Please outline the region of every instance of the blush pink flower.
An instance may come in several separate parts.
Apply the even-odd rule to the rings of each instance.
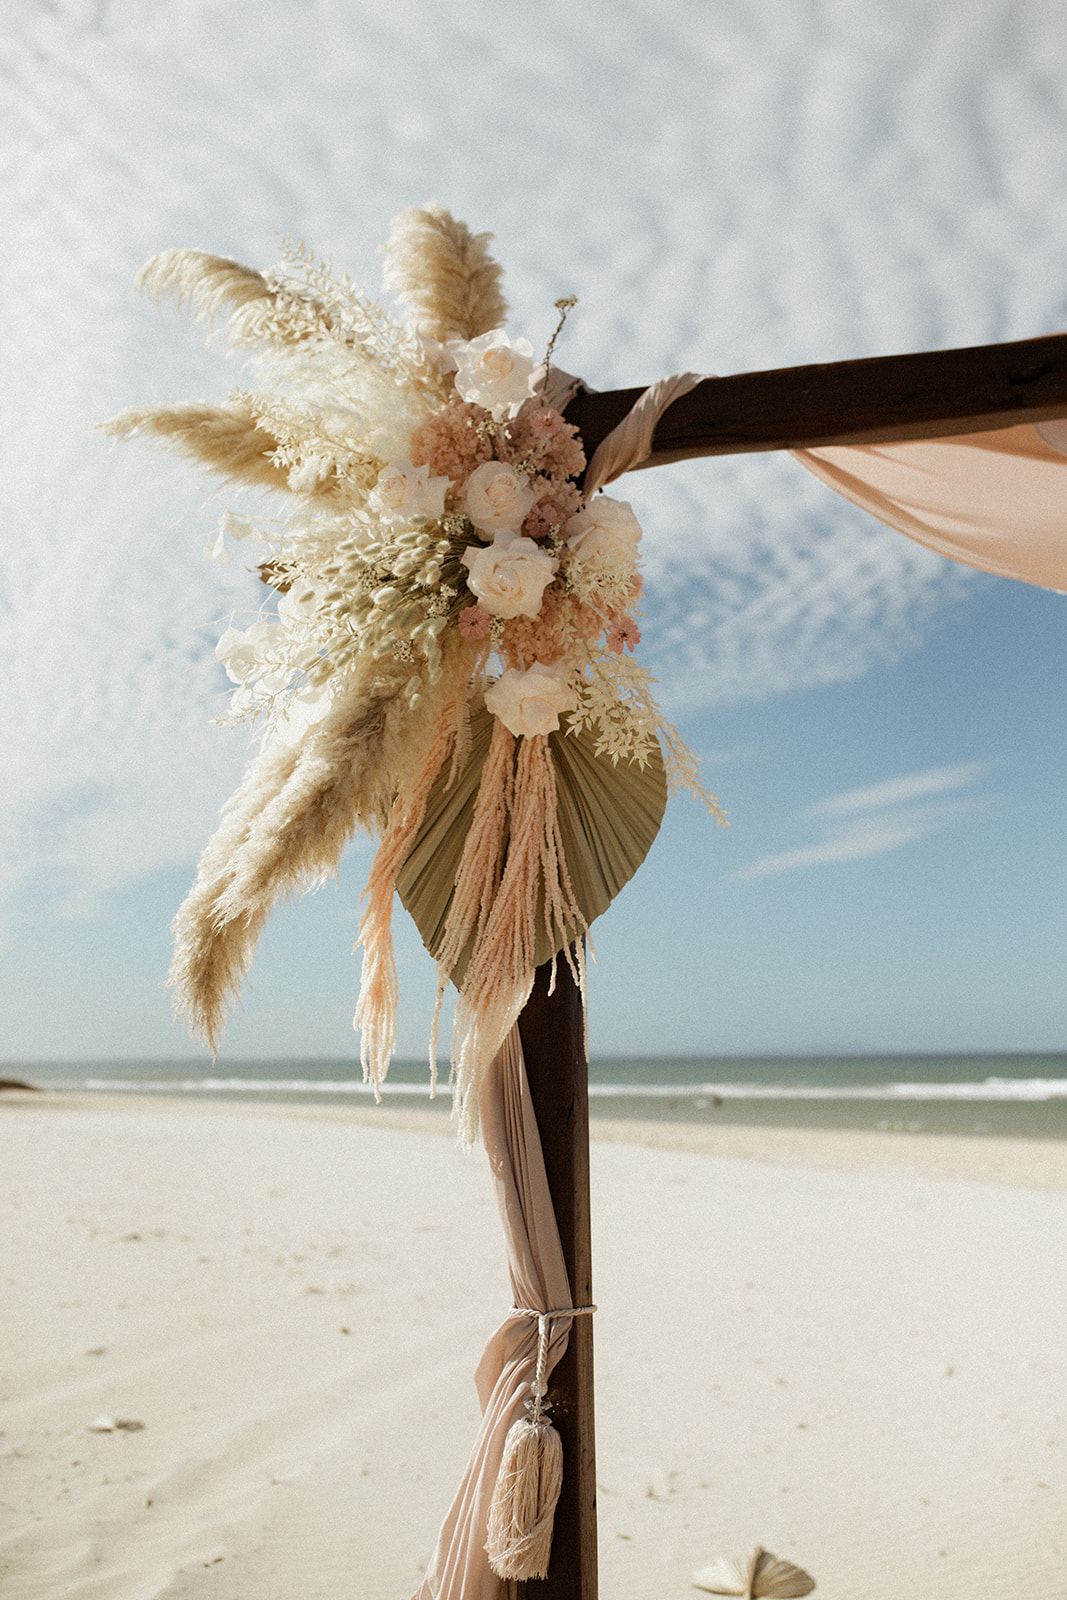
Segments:
[[[641,632],[632,618],[625,615],[616,619],[610,626],[606,634],[606,644],[608,649],[616,654],[622,654],[626,648],[633,652],[641,640]]]
[[[455,484],[461,484],[476,467],[492,459],[492,446],[484,432],[479,434],[477,425],[488,418],[488,412],[482,407],[453,399],[448,405],[429,415],[412,437],[412,460],[428,462],[431,472],[447,476]]]
[[[512,462],[529,461],[539,473],[557,483],[578,477],[585,468],[586,460],[576,426],[565,422],[559,413],[544,406],[528,405],[508,425],[497,441],[500,458]]]
[[[464,638],[475,640],[484,638],[488,634],[490,623],[490,616],[477,605],[470,605],[460,612],[457,623],[460,633]]]

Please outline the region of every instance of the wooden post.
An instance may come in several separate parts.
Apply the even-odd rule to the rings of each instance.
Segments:
[[[850,443],[880,443],[979,431],[1067,416],[1067,334],[1005,344],[836,363],[706,380],[667,408],[656,429],[646,468],[696,456]],[[565,962],[559,962],[554,994],[548,995],[549,965],[538,969],[534,991],[519,1020],[530,1090],[540,1133],[550,1191],[575,1304],[592,1302],[589,1181],[588,1078],[581,996]],[[567,1351],[551,1382],[552,1416],[563,1440],[565,1467],[547,1579],[518,1583],[518,1600],[597,1600],[596,1506],[592,1318],[574,1320]],[[644,391],[640,388],[602,392],[578,391],[564,414],[578,428],[588,457]]]
[[[557,963],[555,991],[549,996],[550,963],[538,969],[533,993],[518,1020],[533,1105],[537,1119],[550,1191],[575,1305],[592,1304],[587,1066],[584,1017],[580,991],[562,954]],[[567,1351],[553,1373],[550,1388],[551,1414],[564,1446],[564,1482],[556,1513],[548,1578],[518,1584],[519,1600],[597,1600],[597,1555],[592,1316],[574,1318]]]

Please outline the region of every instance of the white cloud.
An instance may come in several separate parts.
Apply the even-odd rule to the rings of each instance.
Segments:
[[[69,902],[195,852],[242,762],[243,742],[209,728],[212,636],[196,629],[256,596],[240,567],[212,567],[198,553],[215,516],[202,483],[131,448],[107,456],[91,424],[128,404],[223,394],[237,373],[181,319],[133,298],[133,273],[158,248],[188,244],[268,265],[277,229],[304,237],[374,287],[378,245],[395,210],[434,195],[496,238],[517,333],[546,337],[559,293],[580,292],[559,359],[598,387],[637,383],[683,367],[734,370],[1031,334],[1067,321],[1067,212],[1047,202],[1066,172],[1063,111],[1047,85],[1067,81],[1067,36],[1054,9],[1024,0],[995,0],[980,9],[856,0],[844,22],[815,5],[637,1],[620,13],[607,2],[453,0],[439,7],[317,4],[312,27],[303,0],[262,0],[253,29],[243,8],[181,0],[160,9],[133,0],[107,8],[21,6],[6,43],[0,133],[11,169],[0,283],[5,353],[0,659],[6,762],[0,833],[17,882],[61,884]],[[626,482],[645,519],[649,574],[648,656],[674,708],[732,701],[852,678],[912,647],[976,579],[863,517],[785,459],[748,457],[686,465]]]
[[[807,815],[819,817],[834,817],[904,805],[917,799],[966,787],[977,780],[989,767],[989,763],[978,762],[948,765],[910,774],[824,798],[807,808]]]
[[[981,797],[967,796],[925,804],[915,804],[920,798],[966,789],[988,771],[990,763],[968,763],[929,769],[830,796],[806,808],[802,816],[829,823],[828,837],[815,843],[760,857],[731,875],[734,881],[745,882],[797,871],[873,857],[896,850],[954,824],[985,803]]]

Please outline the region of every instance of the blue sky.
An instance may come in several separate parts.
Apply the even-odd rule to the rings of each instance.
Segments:
[[[559,358],[597,387],[639,383],[683,367],[724,372],[1028,336],[1067,327],[1067,22],[1060,6],[1034,0],[612,3],[299,4],[295,1],[21,4],[3,27],[9,242],[0,288],[15,374],[0,402],[9,450],[3,485],[0,662],[7,736],[0,808],[4,869],[0,1054],[10,1058],[194,1055],[163,995],[170,920],[248,752],[247,734],[211,727],[221,686],[212,646],[230,614],[259,604],[252,579],[201,554],[226,497],[179,463],[101,442],[91,425],[129,404],[223,394],[238,375],[186,322],[133,296],[133,273],[156,250],[179,243],[269,265],[278,231],[305,238],[376,290],[379,245],[395,210],[433,197],[496,237],[516,331],[543,343],[559,293],[579,294]],[[591,982],[592,1047],[597,1053],[1063,1049],[1066,600],[1047,592],[969,572],[883,528],[779,456],[688,463],[621,481],[643,522],[649,589],[643,650],[732,825],[717,830],[691,801],[675,801],[648,863],[594,931],[599,961]],[[339,882],[281,912],[268,931],[222,1057],[349,1054],[359,966],[351,951],[370,846],[353,846]],[[432,968],[401,919],[401,1053],[421,1054],[432,996]]]

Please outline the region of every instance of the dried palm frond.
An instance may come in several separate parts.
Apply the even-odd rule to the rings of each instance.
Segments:
[[[694,1586],[714,1594],[743,1597],[743,1600],[756,1600],[759,1596],[771,1600],[796,1600],[811,1593],[816,1587],[815,1580],[805,1571],[791,1562],[777,1558],[758,1545],[744,1556],[736,1558],[721,1558],[711,1565],[693,1574],[691,1580]]]
[[[287,490],[287,469],[272,459],[280,441],[260,426],[252,411],[238,400],[227,407],[201,403],[128,409],[99,426],[102,432],[123,440],[138,435],[149,435],[233,481],[261,488]]]
[[[488,251],[489,233],[474,234],[439,204],[408,208],[395,216],[384,252],[383,285],[396,295],[412,314],[422,334],[442,342],[451,339],[469,340],[503,325],[508,308],[500,288],[502,270]]]

